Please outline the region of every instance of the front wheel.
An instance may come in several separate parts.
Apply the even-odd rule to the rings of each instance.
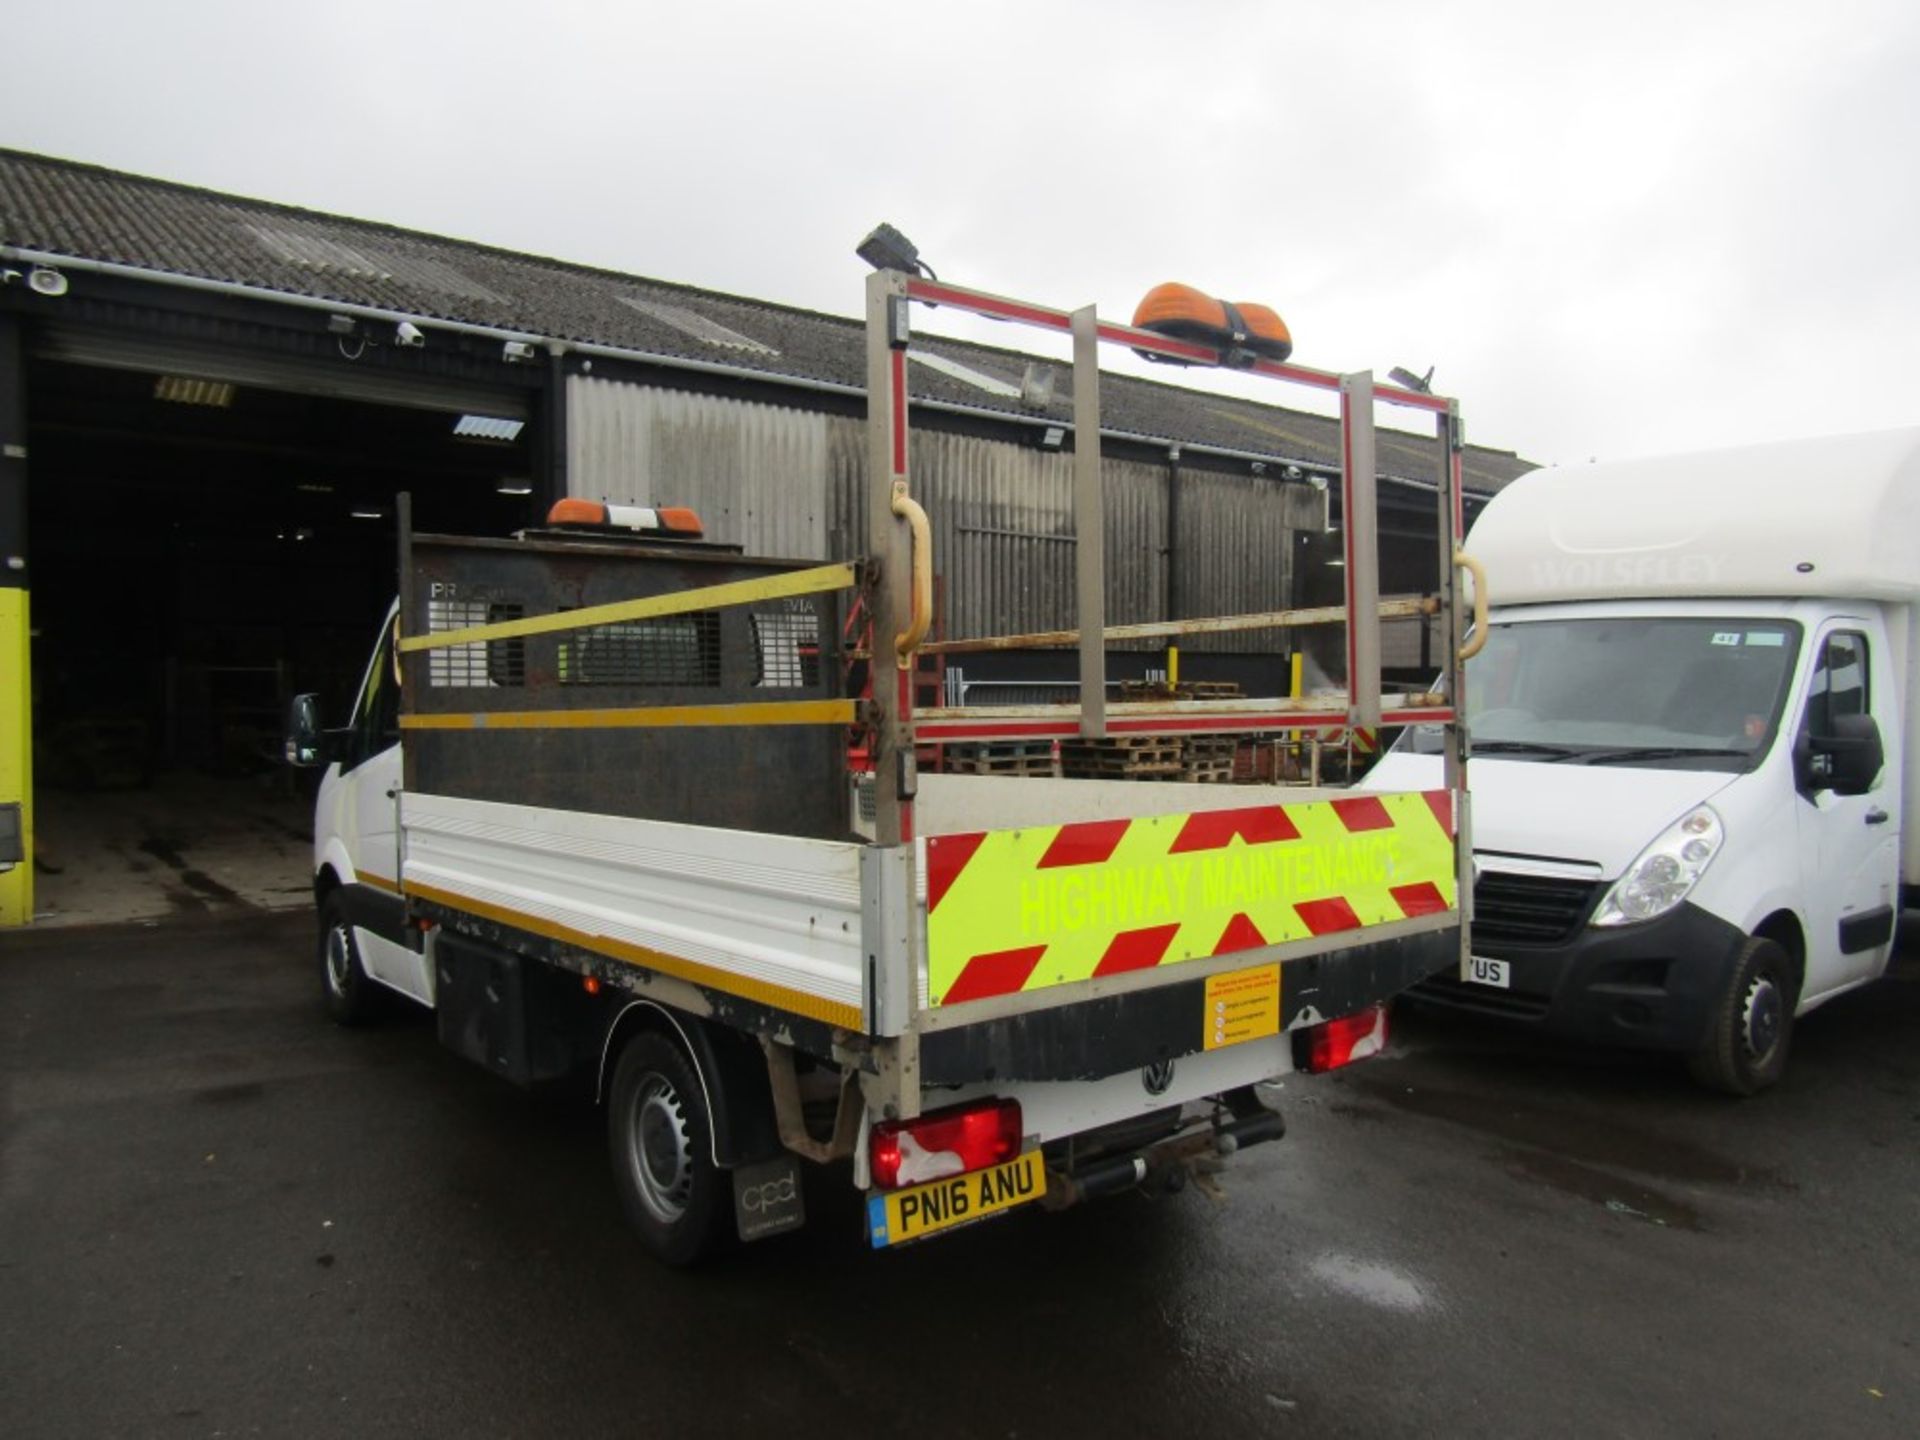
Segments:
[[[1708,1087],[1738,1096],[1749,1096],[1776,1083],[1784,1071],[1791,1039],[1796,999],[1789,959],[1782,947],[1772,940],[1757,937],[1747,940],[1727,986],[1717,1002],[1708,1044],[1689,1059],[1694,1078]]]
[[[697,1262],[725,1239],[725,1212],[730,1199],[725,1173],[713,1163],[711,1124],[699,1076],[684,1051],[663,1033],[651,1031],[636,1036],[622,1051],[611,1083],[608,1118],[610,1151],[616,1186],[628,1218],[649,1251],[664,1263],[680,1267]]]
[[[362,965],[355,936],[338,892],[329,896],[321,905],[319,927],[319,960],[323,1002],[330,1017],[341,1026],[353,1026],[366,1023],[376,1012],[380,1000],[375,985],[367,976]]]

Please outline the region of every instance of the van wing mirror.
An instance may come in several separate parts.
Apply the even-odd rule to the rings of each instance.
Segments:
[[[311,768],[329,763],[333,757],[331,738],[321,727],[319,713],[319,698],[317,694],[307,693],[295,696],[290,704],[285,736],[285,758],[288,764],[301,768]]]
[[[1853,714],[1834,717],[1832,734],[1812,736],[1807,761],[1809,785],[1815,789],[1827,788],[1840,795],[1859,795],[1869,792],[1884,766],[1884,745],[1876,722],[1869,714]]]

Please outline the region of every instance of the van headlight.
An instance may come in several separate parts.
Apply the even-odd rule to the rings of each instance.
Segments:
[[[1653,919],[1677,907],[1691,891],[1724,843],[1724,830],[1718,815],[1704,804],[1680,819],[1649,844],[1603,898],[1591,923],[1595,926],[1620,926]]]

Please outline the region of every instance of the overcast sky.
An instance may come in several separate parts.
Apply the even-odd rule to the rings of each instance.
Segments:
[[[66,0],[12,26],[0,90],[0,144],[842,314],[858,312],[864,269],[850,248],[880,218],[903,228],[946,280],[1125,318],[1147,287],[1170,278],[1280,310],[1304,363],[1341,370],[1436,366],[1435,388],[1461,397],[1471,438],[1550,463],[1920,422],[1920,363],[1920,7],[1911,0],[1345,3],[783,3],[261,3],[257,0]]]

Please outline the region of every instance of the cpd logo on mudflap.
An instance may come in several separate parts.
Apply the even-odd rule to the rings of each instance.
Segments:
[[[797,1160],[790,1156],[739,1168],[733,1171],[736,1227],[742,1240],[752,1240],[800,1227],[805,1222],[804,1201]]]
[[[798,1198],[798,1188],[794,1177],[789,1175],[778,1179],[759,1183],[744,1189],[737,1197],[740,1207],[750,1214],[776,1209],[783,1205],[790,1204]]]

